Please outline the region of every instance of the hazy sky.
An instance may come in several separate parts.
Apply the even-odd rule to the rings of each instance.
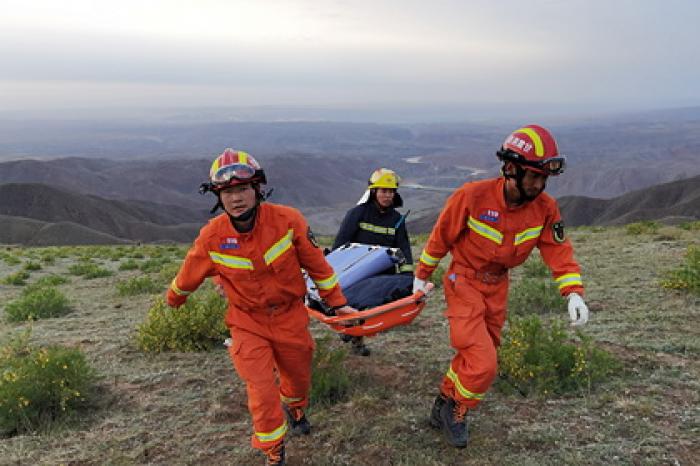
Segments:
[[[62,1],[0,0],[0,109],[86,108],[293,105],[368,105],[504,103],[513,104],[536,102],[606,109],[624,109],[700,105],[700,1],[689,0],[466,1],[362,0],[358,1],[264,0],[178,0]]]

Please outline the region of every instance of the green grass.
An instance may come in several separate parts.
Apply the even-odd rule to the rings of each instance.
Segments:
[[[25,288],[20,297],[6,304],[4,308],[5,314],[7,319],[12,322],[17,322],[62,316],[70,312],[69,300],[58,290],[52,287],[34,286]]]
[[[366,340],[373,353],[369,358],[348,355],[341,364],[351,386],[335,403],[313,405],[308,414],[314,428],[310,436],[290,438],[287,447],[288,464],[506,465],[563,464],[693,464],[699,455],[697,439],[700,427],[700,303],[695,294],[659,287],[667,272],[684,267],[689,246],[700,246],[700,230],[667,226],[652,234],[628,234],[626,227],[576,229],[569,231],[581,268],[592,318],[581,330],[594,346],[610,353],[621,365],[619,370],[582,391],[540,394],[526,397],[500,389],[508,381],[500,380],[470,417],[470,444],[465,451],[447,447],[441,433],[430,428],[426,418],[452,355],[441,290],[432,295],[425,310],[409,325]],[[98,412],[81,415],[76,424],[32,435],[18,435],[0,439],[0,464],[263,464],[260,456],[249,447],[251,427],[245,386],[234,370],[226,348],[214,341],[209,351],[168,351],[143,353],[134,346],[135,328],[144,322],[154,299],[151,295],[119,296],[115,285],[134,273],[123,271],[111,276],[89,280],[77,275],[60,288],[71,301],[72,312],[67,316],[33,321],[32,343],[82,349],[88,362],[103,376],[97,386],[103,402]],[[118,246],[124,257],[150,258],[161,249],[160,256],[180,260],[188,245]],[[60,248],[55,254],[60,260],[36,274],[63,274],[83,256],[83,248]],[[348,349],[325,325],[312,321],[311,330],[317,340],[327,338],[329,352]],[[539,314],[544,332],[552,330],[555,322],[568,322],[564,302],[549,313]],[[2,303],[19,297],[23,289],[0,284]],[[534,272],[526,265],[512,272],[513,286]],[[29,325],[1,321],[0,336]],[[0,260],[0,278],[16,272],[18,264],[12,265]],[[416,237],[413,245],[416,258],[426,237]],[[11,249],[11,255],[21,257],[33,249]],[[581,343],[575,335],[567,343]],[[657,234],[670,238],[656,241]],[[159,275],[152,275],[165,286]]]

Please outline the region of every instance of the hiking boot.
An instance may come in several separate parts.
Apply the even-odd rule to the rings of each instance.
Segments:
[[[466,416],[468,409],[466,406],[458,403],[452,398],[448,398],[440,409],[440,424],[443,431],[449,444],[458,448],[463,448],[467,446],[468,440],[468,428]]]
[[[285,466],[285,449],[284,444],[285,443],[281,442],[273,447],[267,450],[263,451],[266,456],[266,466]]]
[[[310,434],[311,426],[305,415],[303,408],[299,407],[290,407],[283,403],[283,408],[292,434],[301,434],[306,435]]]
[[[446,403],[447,399],[444,395],[440,394],[435,398],[434,404],[431,411],[430,419],[430,423],[432,427],[440,429],[441,425],[441,421],[440,414],[442,406]]]
[[[352,342],[352,348],[351,350],[352,354],[363,356],[369,356],[371,353],[370,349],[364,344],[363,337],[353,337]]]

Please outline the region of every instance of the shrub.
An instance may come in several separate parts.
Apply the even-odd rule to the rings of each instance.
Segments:
[[[159,272],[163,267],[163,266],[168,264],[171,261],[167,258],[157,258],[153,259],[149,259],[143,262],[138,268],[145,273]]]
[[[19,298],[8,303],[5,307],[6,318],[10,321],[15,322],[61,316],[70,312],[69,302],[67,298],[55,288],[35,286],[31,286],[24,290]]]
[[[700,231],[700,221],[693,221],[691,222],[686,222],[679,225],[680,228],[689,231]]]
[[[30,276],[29,272],[25,271],[26,270],[22,270],[9,275],[8,275],[2,279],[2,283],[9,285],[21,286],[25,285],[26,281]]]
[[[627,234],[633,235],[648,234],[655,234],[658,230],[661,225],[657,222],[649,220],[645,220],[647,221],[643,221],[626,225],[626,230]]]
[[[134,270],[139,268],[139,263],[132,259],[127,259],[126,261],[122,262],[119,266],[119,270],[122,271]]]
[[[595,346],[593,340],[580,332],[576,331],[576,341],[571,340],[560,321],[553,321],[549,329],[545,328],[538,316],[531,316],[526,318],[510,317],[508,326],[503,332],[503,343],[499,350],[500,375],[522,394],[527,395],[533,392],[545,395],[552,393],[557,394],[591,388],[619,369],[620,365],[609,353]]]
[[[67,283],[70,281],[67,277],[60,275],[52,274],[39,278],[36,282],[31,285],[34,286],[41,287],[50,286],[55,286]]]
[[[122,296],[131,296],[141,294],[146,294],[155,293],[161,291],[162,287],[153,281],[150,276],[140,276],[136,277],[133,277],[127,280],[119,282],[116,286],[118,291],[118,294]]]
[[[26,332],[0,348],[0,434],[6,435],[33,431],[47,424],[68,416],[86,406],[86,402],[94,391],[96,376],[92,368],[88,365],[84,356],[79,350],[55,346],[44,348],[33,347],[28,344],[29,332]]]
[[[159,279],[163,282],[170,284],[173,279],[179,271],[181,264],[180,260],[179,262],[173,263],[169,263],[163,266],[158,275]]]
[[[509,293],[508,307],[510,312],[517,315],[521,315],[531,313],[544,314],[563,309],[564,301],[559,292],[557,283],[547,278],[539,278],[523,277],[517,284],[513,286]]]
[[[24,264],[24,270],[30,271],[34,271],[41,270],[42,268],[41,264],[37,262],[31,261],[28,262]]]
[[[148,312],[146,320],[137,327],[136,342],[139,349],[148,352],[179,351],[207,351],[221,344],[229,333],[224,322],[224,317],[226,310],[226,300],[212,290],[204,292],[201,291],[190,296],[186,304],[176,309],[169,308],[162,298],[158,298]]]
[[[18,257],[13,254],[5,252],[0,252],[0,258],[9,266],[17,265],[21,263],[21,261]]]
[[[324,337],[316,341],[316,348],[313,359],[312,366],[312,380],[310,398],[311,402],[316,405],[330,405],[342,400],[348,394],[350,387],[350,378],[344,364],[348,352],[343,348],[333,348],[330,337]]]
[[[82,261],[77,264],[70,265],[68,269],[69,273],[75,275],[82,276],[86,279],[91,279],[109,276],[112,275],[112,272],[106,269],[102,268],[98,265],[92,262],[86,261]]]
[[[660,281],[661,286],[665,288],[672,289],[686,290],[695,294],[700,294],[700,248],[693,246],[689,246],[686,253],[685,259],[685,263],[681,265],[678,269],[666,272],[666,277]]]

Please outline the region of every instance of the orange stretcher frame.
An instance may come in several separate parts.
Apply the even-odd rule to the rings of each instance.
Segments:
[[[414,294],[380,306],[340,316],[328,316],[313,309],[307,308],[310,316],[331,327],[335,332],[352,336],[371,336],[390,329],[396,326],[410,324],[425,306],[429,294],[435,286],[431,283],[427,283],[425,291],[419,291]]]

